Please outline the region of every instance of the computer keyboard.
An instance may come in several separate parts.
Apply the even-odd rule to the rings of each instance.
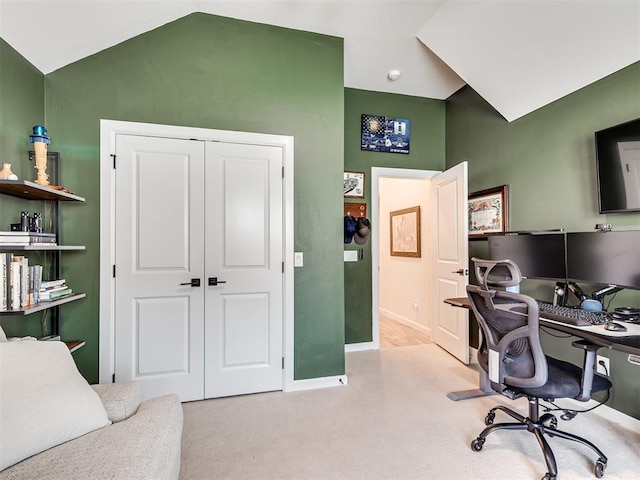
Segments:
[[[538,301],[540,317],[575,326],[582,326],[601,325],[607,322],[608,318],[606,312],[599,312],[587,311],[577,308],[561,306],[556,306],[546,302]]]

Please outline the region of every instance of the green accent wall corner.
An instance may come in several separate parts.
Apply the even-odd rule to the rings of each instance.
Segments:
[[[365,172],[365,199],[344,198],[344,200],[353,203],[366,203],[371,213],[371,167],[379,167],[433,170],[444,170],[445,158],[445,101],[439,100],[345,88],[344,170]],[[361,246],[354,243],[344,245],[345,250],[363,248],[363,257],[362,261],[345,263],[344,269],[345,339],[347,344],[368,342],[372,341],[372,275],[371,242]],[[361,151],[361,114],[368,114],[409,119],[411,123],[410,138],[410,154],[402,154]],[[372,225],[371,235],[377,235],[377,219],[370,218]]]
[[[509,124],[468,85],[446,100],[446,155],[448,168],[463,161],[469,161],[469,192],[505,184],[509,185],[509,230],[519,231],[563,228],[567,231],[593,231],[596,223],[611,223],[614,229],[640,229],[640,212],[599,214],[597,197],[594,132],[640,117],[640,61]],[[640,367],[628,363],[626,355],[604,349],[599,352],[610,356],[613,388],[609,406],[640,419]],[[569,340],[544,335],[542,341],[550,354],[571,361],[577,361]],[[551,300],[553,296],[553,283],[527,280],[523,285],[522,291],[542,300]],[[608,307],[640,304],[640,291],[624,290],[608,300]],[[486,251],[486,241],[470,242],[470,255],[480,255]]]
[[[64,167],[62,183],[86,198],[85,205],[65,205],[62,210],[62,229],[67,243],[86,245],[86,252],[65,258],[63,273],[69,284],[87,291],[87,298],[64,307],[63,338],[83,338],[87,345],[73,354],[80,371],[91,383],[98,381],[99,313],[99,120],[106,119],[289,135],[295,138],[294,196],[295,214],[294,249],[305,252],[305,267],[295,271],[294,379],[304,379],[344,374],[344,325],[341,204],[344,123],[343,40],[339,38],[197,13],[182,18],[50,73],[44,79],[46,95],[41,97],[53,149],[60,152]],[[10,95],[16,90],[29,93],[37,87],[2,86],[3,94]],[[11,120],[12,130],[23,126]]]

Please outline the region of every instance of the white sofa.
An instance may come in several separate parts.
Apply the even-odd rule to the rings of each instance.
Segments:
[[[42,342],[32,341],[4,342],[0,340],[0,460],[0,479],[142,479],[177,479],[179,475],[183,413],[181,404],[177,395],[167,395],[140,402],[140,387],[135,382],[89,386],[79,373],[66,347],[61,342]]]

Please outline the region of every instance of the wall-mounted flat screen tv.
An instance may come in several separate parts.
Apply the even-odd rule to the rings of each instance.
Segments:
[[[635,211],[640,211],[640,119],[636,119],[595,133],[597,177],[598,181],[599,207],[600,213]]]

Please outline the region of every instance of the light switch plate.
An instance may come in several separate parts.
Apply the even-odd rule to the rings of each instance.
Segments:
[[[358,260],[358,251],[354,250],[345,250],[344,253],[344,262],[357,262]]]
[[[303,267],[303,252],[294,252],[294,267]]]

